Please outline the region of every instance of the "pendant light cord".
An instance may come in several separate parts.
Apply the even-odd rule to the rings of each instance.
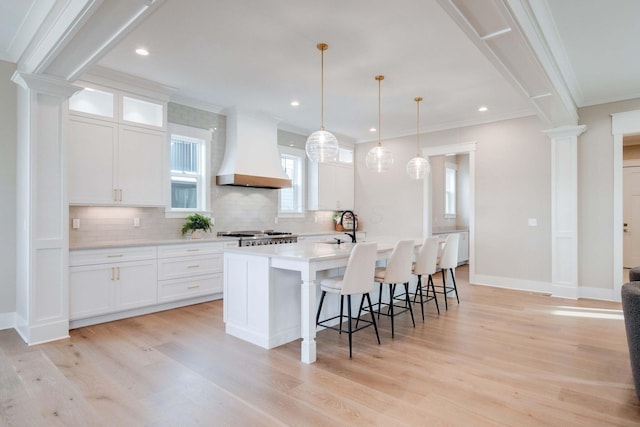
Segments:
[[[378,82],[378,136],[378,145],[380,148],[381,144],[381,82],[384,78],[384,76],[382,75],[378,75],[374,77]]]
[[[325,43],[320,43],[316,46],[321,52],[321,125],[320,130],[324,130],[324,51],[328,49],[328,45]]]
[[[416,157],[419,157],[419,101],[420,103],[419,98],[416,98],[417,110],[417,121],[416,144]]]

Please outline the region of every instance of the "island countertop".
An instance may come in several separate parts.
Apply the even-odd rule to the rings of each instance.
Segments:
[[[223,250],[227,253],[233,253],[245,255],[262,256],[276,259],[306,261],[315,261],[328,260],[342,258],[349,256],[355,244],[351,243],[344,243],[336,244],[328,240],[325,242],[301,242],[290,244],[240,247],[228,247]],[[392,250],[396,242],[401,239],[397,238],[381,237],[379,238],[367,239],[362,242],[377,242],[378,252],[384,252]],[[416,245],[422,244],[422,238],[413,238]]]

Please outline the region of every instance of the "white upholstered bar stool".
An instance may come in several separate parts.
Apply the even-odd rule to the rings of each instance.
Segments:
[[[459,237],[459,233],[452,233],[447,236],[445,245],[437,267],[441,269],[443,282],[438,293],[444,294],[445,304],[445,309],[448,309],[447,294],[454,292],[459,305],[459,298],[455,278],[455,269],[457,266],[458,253]],[[452,284],[448,286],[446,279],[448,270],[451,274]]]
[[[425,239],[419,251],[412,269],[412,273],[417,276],[418,280],[413,302],[415,303],[419,295],[420,300],[422,319],[424,322],[424,304],[434,299],[438,314],[440,313],[432,275],[437,272],[438,253],[440,245],[440,238],[436,236],[430,236]],[[424,287],[422,281],[422,276],[428,277]]]
[[[387,305],[387,313],[383,313],[391,318],[392,338],[394,337],[394,317],[408,310],[410,312],[413,325],[415,328],[415,322],[412,309],[412,305],[410,300],[408,286],[411,277],[411,273],[414,250],[414,240],[401,240],[396,243],[387,261],[386,267],[375,269],[375,281],[379,283],[378,318],[381,314],[381,305]],[[397,284],[404,284],[404,305],[396,305],[394,296]],[[389,300],[388,304],[382,303],[382,293],[383,284],[389,284]],[[394,308],[402,310],[400,311],[394,310]]]
[[[319,282],[322,293],[316,317],[317,325],[343,332],[342,325],[344,296],[347,295],[347,329],[349,344],[349,356],[352,357],[352,334],[371,325],[375,328],[378,345],[380,341],[371,302],[370,292],[373,288],[375,267],[377,252],[377,245],[374,241],[370,243],[359,243],[355,245],[350,255],[345,271],[344,276],[324,279]],[[323,320],[319,320],[322,307],[327,292],[340,294],[340,315]],[[362,298],[355,328],[352,329],[351,296],[355,294],[362,294]],[[365,298],[367,299],[371,320],[359,319]],[[326,324],[339,317],[339,323],[338,327]],[[359,322],[364,322],[364,326],[358,327]]]

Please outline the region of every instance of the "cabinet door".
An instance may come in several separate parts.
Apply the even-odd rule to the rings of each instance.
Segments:
[[[164,164],[165,140],[165,133],[129,126],[120,126],[118,149],[118,188],[122,190],[121,199],[122,204],[129,205],[163,206],[163,190],[166,177]]]
[[[147,261],[135,262],[118,264],[116,268],[115,292],[115,306],[116,310],[126,310],[144,306],[157,304],[157,266],[155,260]]]
[[[109,122],[71,116],[69,120],[68,137],[68,187],[70,204],[97,204],[106,205],[115,204],[113,175],[115,158],[115,149],[117,138],[117,125]]]
[[[69,290],[69,301],[70,319],[73,320],[108,313],[113,311],[114,304],[113,285],[116,275],[115,269],[110,265],[95,265],[91,266],[70,267]]]
[[[463,263],[469,260],[469,232],[460,232],[459,235],[458,262],[459,263]]]
[[[309,210],[340,210],[353,209],[354,205],[354,171],[353,166],[349,164],[331,163],[322,163],[309,166]]]
[[[354,209],[354,168],[350,165],[337,164],[334,168],[334,188],[335,210],[341,210]]]

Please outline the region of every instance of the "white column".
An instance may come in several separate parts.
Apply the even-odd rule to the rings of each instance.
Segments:
[[[578,284],[578,185],[577,162],[577,146],[578,136],[585,131],[586,126],[567,126],[545,131],[545,133],[551,140],[552,169],[551,173],[552,199],[552,294],[555,296],[578,299],[579,295]]]
[[[66,121],[66,99],[80,88],[58,79],[15,72],[12,79],[18,86],[17,207],[17,250],[16,329],[25,341],[31,345],[67,337],[69,321],[68,306],[68,207],[66,189],[66,155],[64,135],[64,125]]]

